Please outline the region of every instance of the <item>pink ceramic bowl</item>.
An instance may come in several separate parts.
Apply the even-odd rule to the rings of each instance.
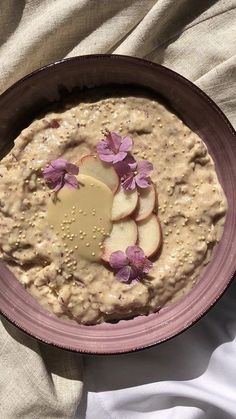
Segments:
[[[214,250],[211,261],[200,276],[198,282],[189,294],[176,304],[163,308],[157,313],[111,324],[106,323],[94,326],[84,326],[72,321],[61,320],[43,309],[24,289],[4,264],[0,261],[0,311],[7,319],[27,333],[44,342],[74,351],[97,354],[108,354],[128,352],[147,347],[164,341],[180,333],[197,321],[220,297],[232,279],[236,268],[236,139],[235,132],[226,117],[211,99],[192,83],[171,70],[144,60],[116,55],[90,55],[65,60],[45,67],[31,74],[19,81],[0,96],[0,134],[2,155],[10,148],[14,139],[23,128],[27,126],[38,112],[53,102],[63,98],[76,87],[81,88],[105,85],[111,83],[123,85],[134,84],[148,88],[161,95],[189,126],[199,134],[205,142],[214,161],[219,178],[228,200],[228,209],[223,237]]]

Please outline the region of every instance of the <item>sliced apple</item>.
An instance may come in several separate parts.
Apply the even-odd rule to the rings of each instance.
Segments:
[[[120,250],[124,252],[128,246],[135,245],[138,237],[137,226],[133,220],[129,219],[125,219],[114,223],[112,230],[109,237],[103,242],[104,248],[104,252],[101,258],[105,261],[108,261],[111,254],[116,251]]]
[[[133,213],[137,205],[138,201],[138,194],[137,190],[131,191],[126,191],[120,186],[116,193],[115,194],[113,199],[112,214],[111,219],[112,217],[112,221],[116,221],[124,218],[128,216]]]
[[[148,188],[142,189],[139,190],[139,197],[137,207],[134,213],[134,217],[133,217],[135,221],[140,221],[146,219],[153,211],[155,206],[156,200],[156,191],[155,187],[152,183]]]
[[[96,155],[90,154],[83,156],[79,163],[80,169],[80,174],[87,175],[93,177],[107,185],[111,189],[114,194],[118,188],[119,184],[119,178],[113,166],[101,161]]]
[[[162,237],[160,223],[156,215],[152,214],[147,218],[137,223],[138,231],[138,245],[142,248],[144,252],[147,257],[153,256],[159,249],[161,245],[162,239]]]

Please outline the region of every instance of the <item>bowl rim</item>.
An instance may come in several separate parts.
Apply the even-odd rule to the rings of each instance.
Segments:
[[[155,63],[145,59],[117,54],[90,54],[88,55],[76,56],[56,61],[41,67],[31,72],[17,81],[5,90],[0,96],[0,101],[18,86],[22,84],[25,80],[29,80],[39,73],[46,71],[53,71],[55,67],[66,65],[67,62],[79,62],[87,60],[95,60],[103,58],[107,59],[118,60],[122,59],[134,64],[142,64],[150,68],[151,67],[170,74],[174,78],[179,80],[200,96],[202,97],[204,101],[209,103],[212,108],[216,111],[221,119],[236,139],[236,132],[227,117],[215,102],[203,91],[201,89],[186,78],[178,73],[160,64]],[[129,353],[149,348],[178,336],[193,325],[205,315],[218,301],[225,292],[233,280],[236,272],[236,265],[234,271],[227,281],[224,281],[224,285],[218,293],[216,298],[212,301],[208,301],[208,302],[200,314],[199,314],[182,327],[180,331],[170,334],[164,338],[159,338],[156,342],[137,347],[133,347],[127,350],[119,350],[106,352],[91,350],[80,350],[58,343],[48,341],[35,333],[33,333],[25,327],[19,324],[9,313],[5,313],[0,305],[0,314],[14,325],[29,336],[35,338],[43,343],[72,352],[91,355],[115,355]]]

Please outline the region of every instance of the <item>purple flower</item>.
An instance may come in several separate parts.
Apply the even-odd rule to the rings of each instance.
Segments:
[[[151,171],[153,170],[153,165],[149,161],[143,160],[136,162],[133,157],[128,156],[125,160],[116,164],[115,167],[118,174],[121,178],[121,184],[125,190],[134,190],[136,186],[142,188],[146,188],[150,185],[151,181],[149,176]]]
[[[136,281],[141,280],[143,276],[149,272],[153,265],[151,261],[146,257],[142,249],[138,246],[128,246],[125,253],[121,251],[117,251],[112,253],[110,257],[109,262],[110,266],[116,271],[116,278],[122,282],[126,282],[136,280]]]
[[[71,188],[78,188],[78,181],[75,176],[79,174],[79,168],[75,165],[71,163],[64,159],[57,159],[51,162],[47,167],[43,169],[43,176],[46,182],[50,188],[56,190],[54,191],[58,191],[64,186]]]
[[[131,149],[133,145],[133,142],[131,138],[127,137],[122,138],[120,135],[114,132],[109,132],[104,139],[100,141],[97,145],[97,152],[101,160],[107,162],[114,164],[120,161],[124,160],[128,153]]]

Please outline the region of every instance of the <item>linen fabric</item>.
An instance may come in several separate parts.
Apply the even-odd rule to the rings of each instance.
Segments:
[[[133,354],[107,357],[82,356],[46,346],[27,336],[3,319],[0,325],[0,408],[4,419],[24,418],[29,419],[54,418],[121,419],[223,419],[236,418],[236,313],[235,306],[236,286],[233,285],[213,310],[193,327],[175,339],[153,348]],[[123,54],[145,58],[164,65],[180,73],[195,83],[213,98],[229,118],[232,124],[236,127],[236,97],[235,93],[236,71],[236,0],[29,0],[0,0],[0,92],[25,75],[43,65],[68,57],[85,54],[102,53]],[[82,380],[85,383],[82,397]]]

